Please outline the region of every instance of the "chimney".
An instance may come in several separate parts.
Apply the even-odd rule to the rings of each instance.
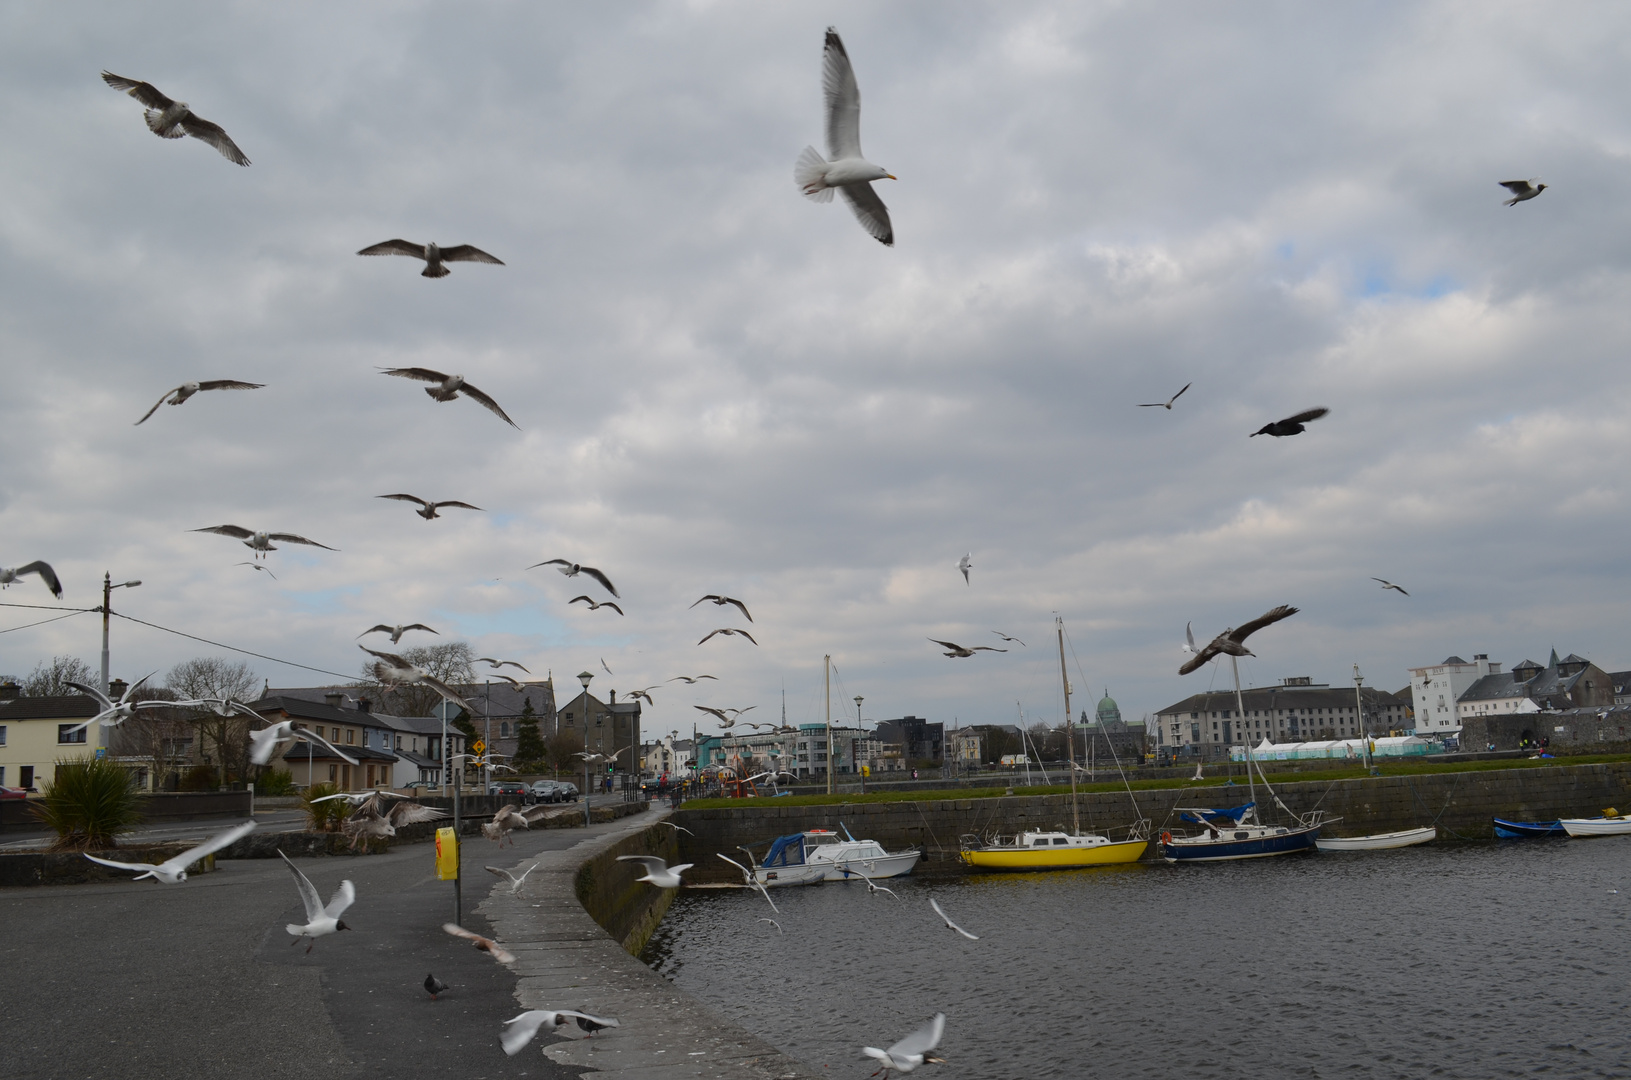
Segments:
[[[609,691],[609,695],[608,704],[616,704],[616,691],[614,690]]]
[[[324,700],[329,707],[337,710],[342,709],[346,694],[336,691],[332,691],[324,694]]]
[[[1488,676],[1491,672],[1490,664],[1486,654],[1475,654],[1474,659],[1479,677]]]
[[[369,698],[364,697],[357,699],[357,710],[363,713],[371,713],[372,702]]]
[[[108,691],[108,696],[116,701],[120,700],[129,686],[123,679],[112,679],[109,684]]]
[[[12,700],[17,699],[20,695],[20,687],[15,682],[9,681],[0,682],[0,700]]]

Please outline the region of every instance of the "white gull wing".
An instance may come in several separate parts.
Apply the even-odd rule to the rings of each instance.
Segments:
[[[331,898],[327,906],[322,909],[322,914],[327,917],[336,919],[355,902],[355,891],[353,883],[349,880],[342,880],[339,887]]]
[[[823,85],[826,107],[826,140],[829,157],[834,160],[846,158],[863,158],[859,140],[860,97],[854,72],[841,39],[833,27],[826,30],[823,54]]]
[[[87,853],[83,856],[91,861],[106,866],[126,870],[140,870],[146,872],[140,875],[134,880],[139,880],[144,877],[153,876],[160,870],[159,866],[152,864],[119,862],[96,857]]]
[[[558,1026],[563,1022],[561,1013],[551,1010],[530,1010],[504,1022],[504,1027],[500,1035],[501,1046],[507,1055],[513,1056],[528,1045],[535,1037],[540,1027],[547,1023],[552,1027]]]
[[[948,927],[969,940],[979,940],[978,936],[968,932],[950,920],[934,899],[930,898],[930,905]]]
[[[918,1059],[919,1064],[924,1055],[938,1046],[943,1035],[945,1020],[944,1014],[938,1012],[932,1019],[900,1040],[889,1048],[888,1054],[898,1061]]]
[[[294,877],[306,914],[306,922],[309,926],[325,913],[319,894],[310,880],[280,849],[279,854]]]
[[[166,861],[158,867],[159,872],[174,875],[184,870],[193,863],[228,846],[255,830],[257,823],[251,820],[224,831],[204,842]]]
[[[886,206],[873,188],[870,182],[841,185],[839,191],[865,230],[876,239],[887,246],[893,246],[893,236],[891,220]]]

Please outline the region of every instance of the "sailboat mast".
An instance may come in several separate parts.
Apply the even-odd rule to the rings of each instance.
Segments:
[[[834,790],[834,762],[830,699],[830,655],[824,655],[824,692],[827,756],[827,794],[832,794]]]
[[[1238,671],[1238,658],[1231,655],[1235,692],[1237,703],[1237,728],[1244,730],[1243,726],[1244,718],[1243,700]],[[1248,731],[1243,740],[1246,750],[1247,772],[1251,799],[1254,805],[1256,801],[1255,788],[1255,780],[1253,776],[1251,738]],[[1252,812],[1256,818],[1255,806]]]
[[[1072,716],[1070,703],[1071,689],[1065,661],[1062,622],[1062,617],[1056,615],[1056,628],[1064,703],[1064,728],[1067,740],[1067,755],[1071,778],[1073,835],[1080,835],[1079,816],[1073,730],[1071,720]]]

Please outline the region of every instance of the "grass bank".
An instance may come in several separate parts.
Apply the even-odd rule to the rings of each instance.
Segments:
[[[1070,794],[1068,783],[1049,786],[927,789],[916,791],[891,791],[862,794],[857,791],[826,794],[784,796],[775,798],[776,805],[803,806],[999,798],[1009,794],[1024,796]],[[1631,754],[1606,754],[1537,759],[1498,760],[1455,763],[1400,761],[1378,765],[1380,776],[1409,776],[1447,773],[1497,771],[1606,763],[1631,760]],[[1290,771],[1283,762],[1265,763],[1264,771],[1271,783],[1291,783],[1364,778],[1370,773],[1363,767]],[[1198,781],[1184,779],[1132,780],[1132,790],[1232,788],[1246,788],[1243,776],[1208,778]],[[712,798],[687,800],[684,805],[689,809],[729,808],[743,805],[740,799]],[[1124,791],[1121,781],[1077,784],[1079,793]]]

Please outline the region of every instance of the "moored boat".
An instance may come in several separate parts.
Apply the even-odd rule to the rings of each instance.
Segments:
[[[1148,839],[1136,837],[1121,841],[1094,834],[1070,834],[1059,832],[1026,831],[1014,836],[996,836],[985,842],[972,835],[961,838],[959,855],[962,861],[972,868],[986,870],[1027,870],[1064,869],[1136,862],[1148,847]]]
[[[1570,837],[1583,837],[1631,834],[1631,818],[1619,815],[1616,811],[1609,809],[1601,816],[1594,818],[1560,819],[1560,824]]]
[[[1354,851],[1394,849],[1426,843],[1436,839],[1436,828],[1430,826],[1413,829],[1365,836],[1317,838],[1315,844],[1320,851]]]
[[[1182,820],[1201,826],[1197,831],[1187,835],[1175,835],[1169,831],[1162,833],[1160,847],[1162,858],[1169,862],[1218,861],[1266,857],[1314,850],[1320,829],[1330,821],[1322,811],[1315,811],[1298,819],[1296,824],[1288,826],[1264,824],[1257,819],[1255,801],[1239,807],[1221,810],[1206,808],[1175,808]]]
[[[1568,836],[1560,820],[1525,822],[1521,822],[1497,818],[1492,818],[1496,838],[1505,839],[1557,838]]]
[[[832,830],[809,830],[803,833],[803,859],[808,864],[825,866],[824,881],[849,880],[861,877],[874,879],[902,876],[910,873],[922,856],[918,850],[890,853],[874,840],[856,840],[846,829],[842,839]]]

